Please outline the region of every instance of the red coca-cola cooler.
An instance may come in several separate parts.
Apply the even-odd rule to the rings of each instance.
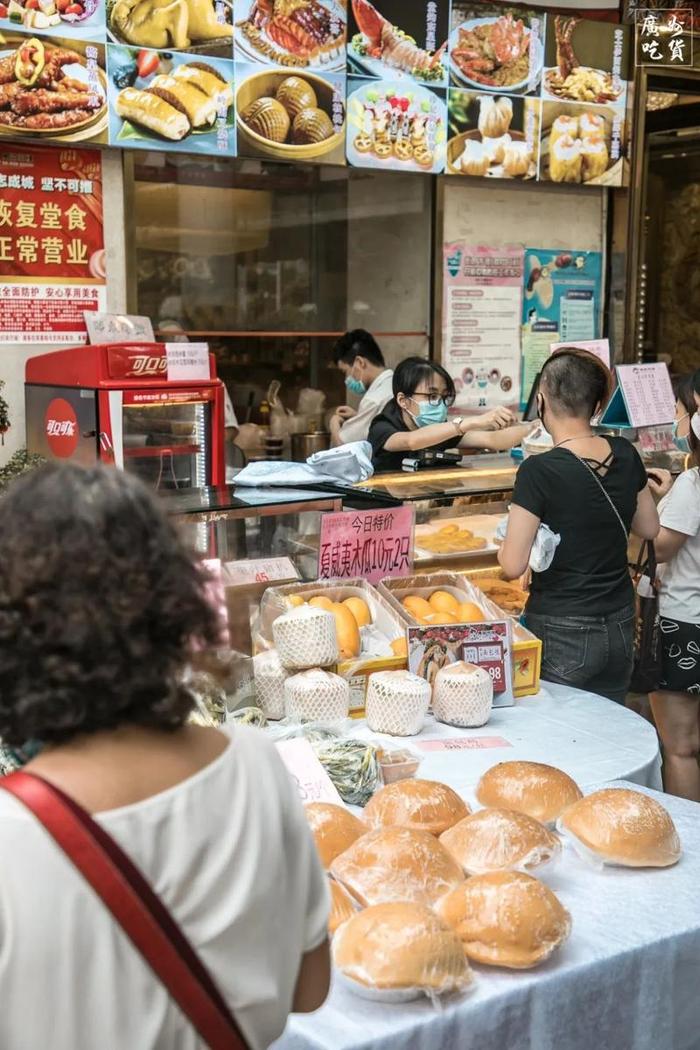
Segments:
[[[225,484],[223,385],[216,375],[215,357],[187,344],[177,344],[176,357],[161,343],[133,343],[105,345],[89,345],[51,352],[31,358],[26,364],[25,387],[27,448],[48,459],[64,459],[88,465],[100,461],[133,472],[157,488],[188,488]]]

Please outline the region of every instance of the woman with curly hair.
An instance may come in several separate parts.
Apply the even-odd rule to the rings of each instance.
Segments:
[[[202,573],[147,489],[121,471],[50,465],[18,481],[0,503],[0,738],[16,749],[33,740],[40,750],[25,768],[55,786],[88,811],[137,866],[178,923],[218,985],[252,1050],[263,1050],[282,1033],[289,1010],[312,1011],[321,1005],[328,990],[327,887],[301,806],[275,750],[259,731],[238,727],[227,732],[186,724],[194,702],[182,682],[191,649],[217,645],[218,618],[205,598]],[[5,1048],[193,1050],[202,1043],[101,901],[27,808],[0,790],[0,1046]]]

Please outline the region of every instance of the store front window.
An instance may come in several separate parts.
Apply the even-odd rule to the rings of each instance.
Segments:
[[[180,324],[192,339],[206,340],[218,355],[220,373],[227,385],[240,421],[259,421],[260,406],[272,381],[279,379],[284,406],[295,409],[300,391],[308,386],[324,390],[327,407],[345,399],[342,377],[328,366],[332,345],[340,332],[359,325],[376,333],[390,364],[409,353],[427,353],[430,333],[433,180],[396,173],[355,172],[330,167],[290,167],[250,161],[225,162],[147,153],[132,160],[133,214],[131,309],[151,317],[156,328]]]

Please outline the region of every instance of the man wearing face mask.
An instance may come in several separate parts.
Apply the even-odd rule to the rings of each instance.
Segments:
[[[372,335],[363,329],[355,329],[344,334],[338,341],[333,350],[334,363],[343,374],[348,392],[361,398],[357,410],[345,404],[336,410],[330,421],[331,442],[334,446],[367,439],[371,422],[382,410],[392,396],[392,384],[393,372],[386,367],[381,350]]]
[[[448,417],[448,410],[455,402],[455,389],[453,379],[442,366],[424,358],[411,357],[400,362],[393,376],[393,398],[373,421],[369,433],[375,472],[401,471],[404,458],[423,449],[440,450],[463,448],[502,451],[515,447],[532,428],[532,424],[512,425],[513,417],[508,409],[500,407],[475,417]]]

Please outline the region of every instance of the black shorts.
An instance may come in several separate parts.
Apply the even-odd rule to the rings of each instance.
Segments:
[[[662,673],[661,688],[670,691],[700,694],[700,624],[691,624],[661,616],[660,623],[662,650]]]

